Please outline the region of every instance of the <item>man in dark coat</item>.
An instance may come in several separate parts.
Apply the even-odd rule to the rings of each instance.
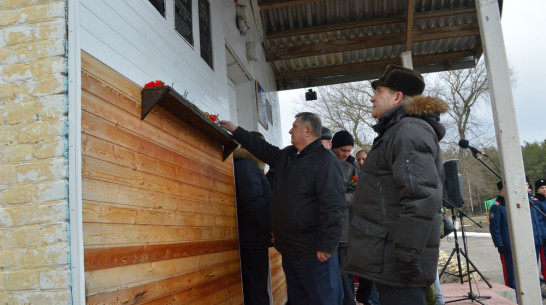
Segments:
[[[352,211],[352,204],[355,190],[358,180],[358,175],[356,169],[352,164],[345,162],[346,156],[343,159],[343,155],[334,153],[339,160],[342,169],[345,187],[345,200],[346,204],[342,220],[342,233],[337,251],[339,264],[342,266],[345,260],[348,243],[349,228]],[[353,279],[351,275],[343,273],[341,276],[341,280],[344,294],[343,305],[356,305],[355,301]],[[322,127],[321,143],[326,149],[331,150],[332,144],[332,137],[329,129],[325,127]],[[352,145],[348,152],[353,149],[352,148]],[[330,140],[327,138],[329,133]]]
[[[440,211],[442,200],[442,177],[443,165],[439,143],[446,130],[439,122],[440,114],[448,111],[447,105],[440,99],[420,96],[424,89],[423,77],[417,71],[394,65],[389,65],[381,78],[371,83],[375,93],[371,100],[373,105],[372,116],[380,121],[373,128],[378,133],[361,171],[353,205],[353,218],[350,234],[348,253],[344,271],[374,281],[378,288],[381,304],[425,304],[425,291],[436,279],[440,234]]]
[[[335,133],[332,139],[331,144],[331,149],[334,154],[338,157],[338,159],[342,160],[352,165],[357,169],[357,173],[360,174],[360,167],[357,162],[355,158],[351,154],[354,147],[354,138],[347,130],[342,130]]]
[[[269,247],[272,246],[271,241],[270,209],[272,192],[269,182],[263,172],[265,164],[256,158],[244,148],[237,148],[234,152],[234,173],[236,193],[238,227],[241,262],[241,269],[243,286],[244,304],[249,305],[270,304],[270,298],[268,285],[269,269]],[[263,138],[259,132],[252,132],[257,136]]]
[[[293,145],[280,149],[256,137],[229,121],[221,121],[219,125],[233,134],[233,138],[258,158],[276,169],[271,210],[271,222],[275,248],[282,254],[283,266],[287,281],[288,299],[291,304],[341,305],[343,295],[336,252],[341,232],[341,219],[345,203],[343,177],[340,163],[333,154],[322,146],[320,140],[322,125],[319,116],[306,112],[297,115],[290,132]]]
[[[546,218],[540,213],[536,211],[538,225],[540,226],[542,235],[540,245],[536,241],[536,236],[535,239],[535,249],[540,260],[540,265],[541,269],[542,277],[546,279],[546,257],[544,249],[546,244]],[[546,179],[538,179],[535,183],[535,187],[536,193],[531,199],[533,203],[542,213],[546,214]]]
[[[499,253],[503,270],[505,285],[512,288],[516,288],[515,281],[515,276],[512,258],[511,245],[510,241],[508,221],[505,202],[503,186],[503,182],[499,181],[497,184],[499,194],[496,199],[496,202],[491,206],[489,216],[489,228],[493,242]]]

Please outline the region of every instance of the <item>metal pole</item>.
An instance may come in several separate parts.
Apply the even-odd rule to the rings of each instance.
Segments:
[[[535,252],[529,205],[525,181],[525,176],[512,92],[509,76],[508,64],[502,32],[499,8],[497,0],[478,0],[476,4],[481,35],[489,81],[496,135],[500,153],[501,166],[503,173],[503,177],[508,220],[515,272],[518,300],[519,304],[542,304],[540,285],[536,260],[529,259],[529,254]]]
[[[468,185],[469,196],[471,211],[471,215],[475,216],[474,215],[473,203],[472,198],[471,187],[469,179],[467,179]]]

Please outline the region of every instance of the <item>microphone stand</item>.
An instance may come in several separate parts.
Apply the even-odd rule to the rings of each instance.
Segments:
[[[502,180],[502,176],[501,176],[487,164],[480,158],[477,156],[477,152],[476,151],[472,151],[472,153],[473,157],[479,161],[481,163],[487,168],[500,179]],[[531,207],[535,209],[537,211],[545,218],[546,218],[546,214],[539,209],[531,200],[528,200]]]
[[[452,219],[455,224],[456,219],[455,210],[459,213],[460,220],[464,252],[459,246],[457,232],[454,224],[454,234],[455,246],[451,254],[439,275],[440,278],[445,271],[454,254],[457,253],[458,275],[447,272],[445,273],[459,277],[462,285],[464,283],[463,278],[460,254],[464,256],[466,261],[468,282],[469,282],[469,291],[466,297],[458,299],[446,301],[445,304],[469,299],[484,305],[479,299],[490,299],[492,296],[478,296],[473,293],[470,273],[476,271],[480,275],[490,288],[492,288],[492,286],[474,264],[468,257],[468,252],[463,221],[463,216],[471,220],[475,224],[481,228],[483,227],[458,208],[457,208],[455,204],[445,197],[443,197],[444,202],[448,204],[452,212]],[[475,269],[470,272],[470,264]]]
[[[487,164],[477,156],[477,151],[472,151],[472,153],[473,157],[479,161],[481,163],[487,168],[500,179],[502,180],[502,177],[494,170]]]

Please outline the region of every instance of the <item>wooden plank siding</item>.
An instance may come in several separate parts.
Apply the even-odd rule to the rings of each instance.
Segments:
[[[87,304],[243,304],[237,230],[237,222],[232,157],[223,162],[221,145],[160,107],[155,107],[144,120],[140,120],[141,88],[88,54],[82,51],[82,185],[84,256]],[[275,305],[286,304],[286,287],[280,254],[271,247],[270,251],[272,292]]]

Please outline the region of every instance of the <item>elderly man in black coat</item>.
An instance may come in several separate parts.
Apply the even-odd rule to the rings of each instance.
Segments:
[[[425,304],[425,291],[436,279],[440,234],[440,211],[442,200],[442,177],[443,165],[439,143],[445,132],[443,125],[439,123],[440,114],[448,111],[447,105],[439,99],[421,96],[425,86],[422,76],[415,71],[399,66],[389,65],[381,78],[371,83],[375,93],[371,100],[373,107],[372,116],[380,121],[373,128],[378,134],[362,168],[353,204],[353,217],[346,263],[344,271],[374,281],[378,288],[381,304],[389,305],[398,304]]]
[[[244,147],[261,160],[275,168],[273,196],[271,211],[271,221],[275,248],[282,254],[284,270],[287,282],[288,298],[291,304],[336,305],[341,304],[343,297],[339,266],[336,253],[341,233],[341,219],[345,205],[344,184],[340,163],[333,154],[322,146],[320,140],[322,124],[319,117],[312,113],[304,112],[297,115],[290,132],[293,145],[281,149],[253,136],[245,130],[228,121],[221,121],[220,125],[232,133],[234,138]]]

